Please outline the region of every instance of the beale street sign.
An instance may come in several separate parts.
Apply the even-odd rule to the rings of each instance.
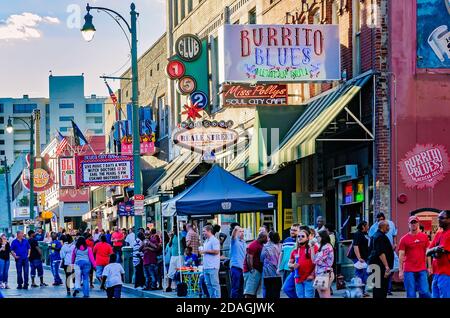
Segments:
[[[411,188],[417,187],[419,190],[427,187],[432,188],[439,182],[443,180],[448,172],[450,172],[450,164],[449,157],[445,148],[443,145],[435,145],[431,144],[423,145],[418,144],[410,151],[406,153],[404,158],[398,164],[401,176],[406,187]]]
[[[238,140],[238,134],[235,130],[218,127],[195,127],[191,129],[181,129],[175,132],[173,139],[174,143],[184,148],[201,153],[210,153],[214,151],[220,150],[232,145]]]
[[[224,106],[228,107],[233,106],[286,106],[288,102],[288,89],[286,84],[273,84],[267,85],[261,84],[252,86],[248,84],[235,84],[231,85],[223,84],[223,98]]]

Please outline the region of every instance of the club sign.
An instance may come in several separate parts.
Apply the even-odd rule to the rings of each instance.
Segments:
[[[200,39],[196,36],[191,34],[184,34],[178,38],[175,44],[175,51],[178,57],[184,61],[189,62],[193,61],[199,58],[202,52],[202,47]]]

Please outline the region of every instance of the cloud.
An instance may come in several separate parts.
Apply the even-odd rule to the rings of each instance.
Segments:
[[[59,24],[60,20],[57,18],[48,16],[42,17],[36,14],[25,12],[19,15],[15,14],[11,15],[4,21],[0,21],[0,40],[27,40],[33,38],[40,38],[41,34],[38,28],[41,24]]]

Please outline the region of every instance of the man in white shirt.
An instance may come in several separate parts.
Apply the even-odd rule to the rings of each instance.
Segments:
[[[110,263],[104,269],[102,275],[102,279],[101,290],[105,290],[106,285],[107,298],[121,298],[121,293],[124,277],[125,272],[121,264],[116,262],[117,258],[115,254],[110,254]]]
[[[129,231],[128,235],[126,237],[125,241],[127,244],[127,246],[134,246],[136,239],[136,237],[134,231],[134,227],[132,227]]]
[[[213,233],[213,229],[211,225],[208,225],[203,228],[203,234],[206,238],[203,249],[199,252],[203,255],[203,268],[204,276],[210,298],[220,298],[220,285],[219,280],[220,258],[220,244],[219,240],[215,237]]]

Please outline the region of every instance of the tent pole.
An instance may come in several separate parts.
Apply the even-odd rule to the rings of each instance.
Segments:
[[[162,239],[162,243],[163,251],[162,249],[163,259],[163,272],[164,286],[166,285],[167,279],[166,281],[167,277],[165,259],[166,247],[165,243],[164,226],[164,215],[163,217],[161,213],[161,227]]]
[[[180,239],[180,235],[179,222],[178,215],[174,218],[176,219],[177,229],[177,237],[178,243],[177,241],[178,249],[178,253],[179,253],[178,257],[178,261],[180,260],[181,252],[181,248],[180,244],[181,240]],[[180,271],[180,278],[181,282],[183,282],[182,271]],[[184,265],[180,265],[181,268]]]

